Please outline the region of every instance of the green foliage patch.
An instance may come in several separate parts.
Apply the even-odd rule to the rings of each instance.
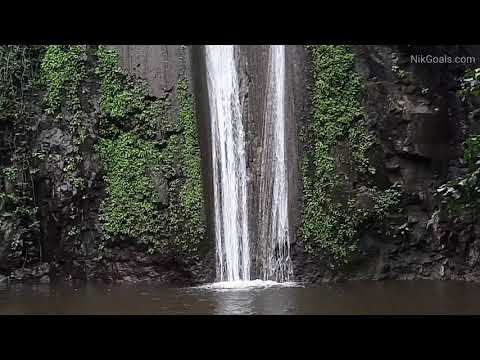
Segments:
[[[480,135],[474,134],[465,139],[463,156],[466,166],[466,173],[461,177],[448,182],[439,187],[436,193],[440,198],[444,208],[450,216],[454,215],[458,215],[466,209],[471,209],[475,215],[480,204]],[[462,89],[460,93],[464,100],[470,97],[476,97],[480,96],[480,68],[466,70],[462,82]]]
[[[180,198],[181,202],[185,208],[195,209],[194,213],[195,217],[193,220],[198,226],[201,221],[200,216],[203,200],[203,194],[201,174],[201,163],[199,142],[194,107],[193,102],[188,92],[188,86],[185,80],[178,81],[177,90],[180,109],[179,117],[184,129],[184,137],[185,139],[183,148],[182,161],[185,170],[184,173],[186,180],[180,193]]]
[[[0,119],[15,118],[21,112],[25,110],[24,96],[36,85],[37,77],[38,59],[43,51],[43,47],[39,46],[11,45],[0,46]]]
[[[161,154],[150,141],[143,140],[130,133],[125,133],[114,139],[105,139],[101,141],[98,148],[105,166],[107,191],[106,201],[103,203],[101,211],[104,228],[107,234],[111,236],[125,235],[136,239],[141,243],[153,245],[159,237],[161,226],[159,209],[155,205],[155,192],[149,171],[161,165]]]
[[[103,163],[106,188],[106,196],[101,206],[100,213],[106,240],[113,242],[128,240],[144,245],[149,252],[172,252],[179,255],[195,255],[205,231],[200,156],[195,110],[186,79],[179,79],[176,89],[176,99],[166,98],[157,99],[148,95],[146,83],[127,74],[120,68],[118,52],[105,46],[50,45],[46,46],[0,46],[0,121],[9,121],[6,127],[12,134],[12,147],[9,151],[10,161],[0,171],[0,175],[4,180],[0,185],[0,227],[13,226],[17,246],[27,240],[32,243],[34,231],[38,232],[37,210],[34,190],[36,168],[51,154],[63,161],[63,178],[57,180],[71,183],[77,199],[84,198],[82,191],[88,191],[88,181],[82,177],[84,151],[94,142]],[[72,139],[71,150],[62,159],[62,154],[34,153],[30,145],[33,141],[32,124],[38,117],[32,115],[25,109],[35,103],[28,95],[31,89],[36,89],[37,103],[43,100],[43,109],[69,131]],[[71,227],[65,230],[66,236],[81,239],[82,224],[76,222],[80,210],[72,201]],[[99,94],[98,104],[92,104],[97,90]],[[98,109],[97,118],[92,118],[92,109]],[[101,138],[90,136],[99,133]]]
[[[354,55],[350,52],[347,46],[339,45],[315,45],[307,47],[311,55],[313,80],[312,89],[312,119],[304,131],[305,151],[303,163],[304,197],[303,232],[306,250],[313,254],[323,255],[329,260],[332,267],[347,263],[358,248],[359,231],[362,225],[371,217],[372,212],[359,207],[355,195],[349,192],[345,182],[349,175],[374,173],[375,169],[369,165],[368,152],[375,140],[363,123],[364,113],[361,104],[361,95],[362,87],[361,80],[354,67],[355,63]],[[340,144],[344,147],[353,166],[345,175],[341,173],[336,157]],[[380,192],[374,196],[374,201],[379,201],[375,209],[383,211],[390,200]]]
[[[475,209],[480,205],[480,135],[471,135],[465,142],[464,157],[467,167],[465,175],[457,179],[447,182],[438,188],[436,194],[440,197],[442,202],[446,207],[448,215],[459,215],[464,209],[472,209],[476,213]]]
[[[41,74],[47,88],[46,107],[48,113],[58,113],[63,105],[71,106],[74,110],[78,110],[80,106],[80,93],[79,95],[80,84],[86,77],[86,63],[85,53],[81,46],[75,45],[49,45],[41,62]]]
[[[87,47],[78,45],[48,45],[41,62],[41,74],[42,85],[46,88],[45,109],[48,114],[57,115],[57,119],[60,118],[60,112],[64,113],[68,119],[68,123],[72,136],[72,153],[64,158],[65,165],[63,169],[65,179],[71,183],[75,189],[81,191],[86,189],[86,179],[82,178],[81,170],[82,156],[80,147],[84,142],[90,129],[87,128],[86,121],[87,116],[82,106],[81,101],[82,91],[89,75],[89,65]]]
[[[35,197],[34,175],[37,171],[35,154],[31,151],[34,135],[33,125],[37,119],[32,109],[35,98],[34,90],[38,82],[38,75],[39,61],[44,51],[44,46],[10,45],[0,46],[0,123],[2,130],[2,161],[0,165],[0,240],[6,241],[2,246],[9,245],[16,253],[18,259],[23,255],[24,262],[42,252],[37,241],[39,233],[38,210]]]
[[[102,115],[102,134],[107,137],[115,136],[119,134],[123,131],[133,131],[140,136],[147,138],[154,139],[158,129],[159,120],[165,117],[168,105],[168,101],[161,99],[154,100],[148,97],[147,87],[146,83],[126,74],[119,64],[119,55],[116,50],[100,45],[96,53],[98,60],[95,72],[100,81],[100,108]]]
[[[200,240],[204,237],[205,225],[203,215],[203,193],[200,166],[200,155],[194,106],[185,80],[178,80],[177,87],[178,116],[172,120],[169,116],[171,105],[169,99],[159,99],[153,100],[147,96],[146,84],[126,75],[118,64],[119,58],[115,50],[100,46],[97,52],[98,60],[96,72],[100,80],[100,108],[104,118],[102,122],[103,138],[99,148],[105,167],[107,193],[102,210],[102,217],[106,234],[111,238],[122,234],[148,246],[149,253],[171,251],[184,255],[194,255]],[[165,193],[160,196],[164,200],[159,200],[159,191],[168,192],[166,204]]]
[[[183,128],[184,134],[183,140],[178,148],[178,161],[182,164],[183,172],[185,179],[178,194],[178,204],[174,204],[170,207],[169,217],[176,246],[184,252],[188,252],[193,253],[198,250],[197,247],[204,236],[205,230],[205,223],[203,203],[203,190],[201,174],[201,162],[200,151],[197,127],[194,105],[188,90],[188,83],[184,80],[180,80],[177,84],[177,98],[179,106],[179,119]]]
[[[100,92],[101,90],[100,104],[101,110],[104,114],[113,118],[124,118],[128,115],[131,115],[144,110],[146,102],[145,101],[146,91],[145,87],[128,80],[127,76],[119,65],[119,53],[104,46],[100,46],[97,52],[98,60],[98,64],[96,68],[96,73],[99,77],[101,81]]]

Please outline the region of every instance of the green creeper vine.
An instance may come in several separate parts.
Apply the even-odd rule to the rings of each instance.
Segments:
[[[163,99],[153,100],[149,99],[147,95],[146,83],[127,75],[119,65],[119,55],[117,51],[104,46],[100,46],[97,51],[98,62],[95,71],[100,80],[100,109],[103,117],[102,122],[102,133],[106,136],[115,136],[125,130],[134,130],[138,135],[149,138],[155,138],[161,118],[165,117],[165,114],[168,102]]]
[[[465,140],[464,145],[463,159],[466,165],[466,171],[464,175],[458,179],[450,181],[444,184],[437,189],[437,196],[440,196],[441,202],[445,205],[445,209],[450,216],[458,215],[466,209],[472,210],[473,214],[477,217],[477,209],[480,202],[480,135],[473,134]],[[460,94],[465,101],[470,97],[474,98],[480,96],[480,68],[466,70],[461,83],[462,87]]]
[[[201,222],[200,213],[202,208],[203,198],[203,192],[201,174],[201,166],[200,151],[195,113],[193,102],[188,92],[188,87],[186,81],[180,80],[177,86],[177,91],[180,104],[180,112],[179,116],[184,128],[185,134],[185,141],[183,159],[183,164],[185,168],[186,181],[180,194],[182,202],[186,208],[191,208],[195,209],[195,217],[194,221],[198,226]]]
[[[49,45],[41,63],[41,73],[48,90],[46,99],[47,111],[52,114],[60,111],[62,105],[66,105],[71,106],[74,110],[78,110],[80,106],[80,93],[79,95],[80,83],[86,78],[85,59],[85,53],[81,46]]]
[[[47,91],[45,102],[46,112],[51,115],[55,115],[59,120],[62,115],[62,109],[69,113],[69,124],[72,130],[73,148],[73,152],[65,158],[65,165],[63,169],[66,180],[72,183],[73,187],[78,190],[85,190],[85,186],[86,180],[82,178],[81,171],[81,167],[82,157],[80,151],[80,146],[86,141],[88,130],[85,121],[85,115],[80,99],[85,82],[89,76],[87,58],[87,52],[85,46],[75,45],[51,45],[47,47],[41,63],[41,76]]]
[[[304,196],[303,232],[307,252],[314,254],[322,254],[329,259],[331,267],[347,263],[358,248],[359,230],[372,214],[360,208],[354,195],[348,191],[345,180],[350,174],[341,172],[336,154],[341,153],[340,147],[346,149],[345,156],[351,159],[353,167],[349,172],[368,175],[376,170],[369,165],[368,152],[374,142],[374,138],[368,132],[362,121],[364,114],[361,104],[361,80],[354,67],[354,56],[345,45],[315,45],[307,47],[311,56],[313,81],[312,96],[312,119],[303,132],[306,146],[303,164]],[[376,209],[388,208],[380,202]],[[383,199],[384,195],[376,194],[376,199]],[[387,195],[384,200],[388,203],[389,199]]]
[[[100,105],[101,109],[104,114],[113,118],[124,118],[128,115],[143,111],[145,107],[144,99],[146,95],[146,88],[134,82],[127,81],[127,77],[123,71],[119,64],[119,56],[117,52],[102,46],[97,50],[98,61],[98,65],[96,69],[96,74],[101,78],[101,85],[100,90],[101,94],[100,101]]]
[[[100,107],[102,114],[102,134],[104,138],[100,143],[98,148],[105,165],[105,176],[107,184],[107,194],[102,209],[102,217],[106,234],[110,238],[126,236],[147,246],[149,253],[171,251],[184,255],[194,255],[205,230],[203,215],[203,193],[200,169],[200,153],[197,135],[195,111],[186,80],[180,79],[177,84],[178,115],[171,118],[171,101],[167,99],[152,99],[147,96],[146,84],[126,75],[119,65],[119,57],[116,51],[102,46],[97,50],[98,64],[95,72],[100,80]],[[168,199],[158,199],[159,191],[168,192]],[[165,186],[169,188],[161,190],[157,188]]]
[[[155,191],[149,173],[154,167],[159,167],[161,163],[160,154],[153,144],[130,133],[125,133],[114,139],[103,139],[99,145],[99,150],[103,160],[106,174],[107,196],[101,210],[104,228],[108,235],[112,236],[125,235],[136,238],[140,242],[149,245],[156,243],[162,229],[159,210],[155,206]]]
[[[36,98],[35,92],[38,82],[38,76],[39,61],[44,51],[44,46],[6,45],[0,47],[0,128],[2,132],[0,170],[0,231],[1,239],[5,241],[4,245],[9,245],[17,257],[25,262],[42,255],[41,247],[38,240],[39,236],[39,226],[34,178],[37,171],[37,154],[32,154],[32,145],[34,137],[33,125],[37,119],[32,106]]]
[[[179,118],[184,130],[184,141],[179,150],[180,160],[184,169],[185,181],[182,185],[179,194],[179,206],[174,206],[170,208],[171,225],[174,229],[173,233],[175,237],[176,246],[182,249],[182,251],[194,253],[197,249],[197,247],[204,235],[205,229],[205,220],[203,214],[203,191],[201,173],[201,162],[197,128],[194,105],[188,91],[188,83],[184,80],[180,80],[177,84],[177,97],[179,105]]]

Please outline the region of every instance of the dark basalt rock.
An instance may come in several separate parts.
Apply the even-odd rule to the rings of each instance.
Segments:
[[[67,109],[63,109],[58,117],[47,115],[41,108],[45,93],[39,92],[30,99],[32,107],[31,116],[35,120],[30,147],[31,152],[43,155],[37,160],[38,170],[33,177],[36,204],[38,208],[39,232],[32,240],[31,249],[13,252],[12,245],[20,235],[18,228],[19,219],[0,221],[0,270],[7,279],[19,282],[80,281],[91,280],[114,281],[149,281],[187,283],[198,282],[212,267],[203,269],[200,263],[206,259],[197,259],[196,263],[178,264],[167,258],[160,259],[146,254],[145,246],[136,244],[132,246],[132,239],[120,237],[106,244],[100,217],[100,206],[105,195],[105,183],[101,160],[95,148],[100,136],[99,82],[93,77],[88,79],[80,95],[82,107],[82,124],[85,136],[79,147],[74,125],[80,121]],[[124,68],[132,74],[147,81],[151,98],[168,98],[172,105],[164,121],[168,124],[177,124],[178,108],[176,93],[176,85],[180,75],[190,79],[189,52],[185,46],[170,45],[150,46],[134,46],[119,46]],[[178,166],[174,179],[166,179],[161,172],[151,173],[157,195],[153,200],[166,207],[169,203],[169,181],[181,181],[182,169]],[[8,150],[12,134],[4,130],[0,123],[0,146]],[[16,185],[0,174],[0,191],[13,192]],[[162,126],[157,133],[160,140],[173,133],[181,133],[186,130],[178,126],[162,134]],[[11,154],[1,151],[0,170],[9,164]],[[77,160],[74,170],[69,172],[68,165]],[[84,189],[74,182],[81,178]],[[87,61],[94,60],[92,56],[86,56]],[[107,250],[101,250],[104,244]]]
[[[476,131],[472,118],[456,92],[459,88],[459,80],[466,67],[461,64],[415,64],[410,62],[410,55],[415,52],[439,55],[461,56],[468,54],[480,55],[480,47],[455,46],[406,47],[358,45],[352,47],[357,57],[357,70],[364,80],[365,88],[363,104],[367,114],[367,121],[380,145],[374,156],[377,179],[387,180],[383,185],[388,186],[398,182],[404,190],[401,207],[401,219],[389,218],[386,224],[407,230],[404,238],[379,238],[375,226],[364,230],[361,237],[359,255],[349,266],[332,270],[325,268],[322,258],[312,258],[304,252],[301,245],[295,246],[292,253],[295,265],[296,279],[316,282],[340,279],[438,279],[480,280],[478,236],[470,226],[472,217],[466,209],[456,221],[437,211],[439,201],[435,196],[436,189],[442,184],[463,174],[465,170],[461,145],[469,133]],[[368,197],[362,191],[362,181],[352,184],[351,189],[356,192],[361,203],[368,207]],[[393,70],[394,64],[407,73],[402,80]]]

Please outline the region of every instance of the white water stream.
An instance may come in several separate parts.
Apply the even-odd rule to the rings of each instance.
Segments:
[[[220,282],[231,282],[238,285],[242,281],[249,281],[251,263],[248,227],[246,153],[244,122],[240,100],[239,85],[235,54],[235,45],[206,45],[205,49],[207,80],[211,121],[215,232],[217,260],[217,277]],[[269,49],[268,80],[266,91],[262,152],[260,193],[256,195],[260,197],[258,252],[255,256],[261,259],[261,275],[264,281],[288,282],[291,271],[289,244],[287,158],[286,150],[285,115],[285,45],[272,45]]]
[[[263,146],[261,172],[260,207],[259,212],[260,216],[260,233],[262,257],[262,275],[264,280],[273,280],[281,282],[289,281],[292,269],[290,255],[288,207],[288,178],[287,165],[285,97],[286,79],[285,66],[286,68],[285,45],[271,45],[269,51],[269,63],[267,89],[264,115]]]
[[[234,53],[236,48],[232,45],[209,45],[205,47],[206,58],[207,80],[211,118],[214,200],[216,248],[217,254],[217,274],[220,281],[250,280],[250,265],[249,242],[247,223],[247,203],[246,162],[245,139],[239,94],[239,85]]]

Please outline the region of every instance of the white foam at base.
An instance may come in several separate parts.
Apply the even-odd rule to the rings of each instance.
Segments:
[[[256,280],[245,281],[241,280],[235,281],[228,281],[218,282],[202,285],[196,288],[211,289],[245,289],[258,288],[281,287],[300,287],[301,285],[297,283],[293,282],[284,282],[280,283],[275,281],[265,280],[256,279]]]

